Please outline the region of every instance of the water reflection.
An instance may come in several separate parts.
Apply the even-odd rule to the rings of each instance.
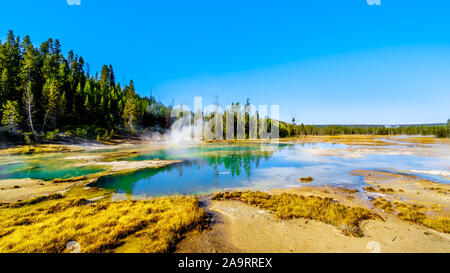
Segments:
[[[183,159],[181,163],[175,164],[164,168],[156,169],[141,170],[131,174],[121,175],[113,175],[100,178],[95,185],[97,186],[115,190],[120,193],[143,195],[190,194],[209,192],[223,188],[240,187],[248,185],[251,180],[252,174],[252,170],[258,168],[262,161],[268,161],[276,151],[288,146],[271,146],[265,147],[251,145],[253,146],[217,146],[193,147],[188,149],[173,151],[158,151],[153,154],[135,156],[125,160],[146,160],[155,158],[166,159]]]
[[[350,175],[351,171],[357,169],[375,169],[393,171],[419,171],[416,175],[444,182],[449,182],[445,177],[431,174],[436,172],[421,172],[430,170],[448,172],[450,155],[446,153],[442,156],[436,156],[430,151],[428,156],[417,156],[410,154],[396,154],[388,147],[377,147],[375,152],[356,158],[346,155],[359,147],[340,144],[316,143],[304,144],[242,144],[238,145],[228,144],[205,144],[187,147],[177,147],[148,152],[148,147],[132,146],[124,149],[136,150],[138,154],[118,160],[127,161],[137,161],[153,159],[179,159],[183,162],[166,168],[142,170],[129,174],[103,177],[98,181],[97,186],[115,190],[119,193],[134,195],[159,195],[209,193],[219,190],[241,188],[264,190],[266,189],[302,186],[297,180],[301,177],[311,176],[315,179],[313,185],[341,185],[355,187],[363,185],[361,177]],[[23,178],[31,178],[49,180],[56,178],[65,178],[103,171],[101,168],[77,167],[81,160],[69,159],[94,154],[92,150],[69,155],[65,153],[59,154],[0,157],[0,179]],[[124,151],[119,149],[97,151],[99,154]],[[432,149],[427,146],[420,149]]]
[[[104,177],[98,181],[97,186],[115,190],[120,193],[125,193],[135,195],[159,195],[209,193],[222,189],[244,188],[264,190],[274,188],[301,186],[297,181],[300,177],[313,176],[315,180],[313,185],[331,185],[357,187],[363,185],[362,178],[349,174],[353,169],[362,169],[407,170],[413,168],[427,168],[431,166],[448,166],[448,160],[440,158],[383,154],[369,154],[362,158],[348,158],[337,156],[319,156],[306,152],[311,149],[347,149],[348,146],[340,144],[320,144],[287,145],[265,144],[257,145],[253,144],[243,145],[202,145],[193,147],[164,150],[149,154],[136,156],[125,160],[144,160],[153,158],[170,159],[182,159],[183,163],[157,170],[142,170],[132,174]],[[445,180],[435,176],[428,178]]]

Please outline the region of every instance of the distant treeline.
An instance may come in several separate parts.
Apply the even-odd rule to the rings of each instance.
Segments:
[[[355,135],[359,134],[366,135],[424,135],[435,136],[441,138],[450,137],[450,120],[448,120],[447,125],[430,125],[410,126],[388,127],[384,126],[374,127],[357,127],[333,125],[325,126],[303,125],[295,125],[295,119],[291,124],[283,123],[280,124],[280,137],[290,137],[308,135]]]
[[[131,132],[139,128],[152,127],[169,128],[171,109],[156,101],[153,97],[140,97],[136,92],[132,81],[124,86],[116,82],[112,65],[103,65],[100,74],[90,75],[89,66],[82,57],[76,55],[71,50],[65,58],[61,52],[61,46],[58,40],[49,39],[41,44],[39,48],[34,47],[29,36],[25,36],[22,40],[10,31],[4,43],[0,42],[0,114],[3,133],[13,135],[25,135],[29,138],[43,137],[56,132],[65,132],[83,137],[93,135],[99,138],[108,138],[120,131]]]
[[[450,119],[445,123],[441,123],[444,125],[431,124],[415,125],[411,126],[405,125],[392,126],[360,125],[349,126],[341,125],[311,125],[297,124],[294,117],[290,123],[282,121],[278,122],[279,130],[279,135],[281,138],[313,135],[402,135],[411,135],[434,136],[441,138],[450,137]],[[263,130],[260,125],[260,115],[257,111],[250,113],[249,109],[251,105],[249,98],[243,106],[238,102],[231,104],[231,112],[225,111],[223,114],[223,137],[226,138],[226,129],[227,115],[234,112],[234,123],[233,127],[235,136],[237,135],[238,119],[243,118],[242,122],[245,124],[244,129],[245,138],[249,138],[250,132],[249,123],[251,118],[255,119],[256,134],[258,138],[261,137],[261,131],[266,129],[270,133],[273,122],[270,118],[266,118],[266,124]]]

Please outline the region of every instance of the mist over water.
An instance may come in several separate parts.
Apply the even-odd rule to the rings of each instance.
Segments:
[[[164,138],[165,142],[175,144],[188,144],[199,143],[202,139],[203,122],[201,120],[197,120],[192,124],[189,122],[182,121],[176,122],[171,127],[170,131],[164,134]]]

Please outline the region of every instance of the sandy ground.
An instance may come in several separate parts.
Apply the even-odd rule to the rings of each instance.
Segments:
[[[29,179],[12,179],[10,180],[0,180],[0,202],[8,203],[26,200],[39,196],[42,196],[60,192],[67,190],[74,183],[55,183],[44,181]]]
[[[365,196],[376,198],[377,196],[381,196],[386,199],[392,201],[398,200],[425,206],[430,209],[429,214],[442,214],[450,217],[450,185],[448,184],[438,183],[411,175],[406,175],[386,172],[367,170],[355,170],[351,174],[363,176],[366,183],[373,185],[376,189],[383,188],[390,188],[395,191],[392,193],[377,193],[365,192]]]
[[[114,172],[125,171],[132,171],[140,169],[153,168],[158,168],[166,166],[172,164],[182,162],[179,160],[147,160],[143,161],[124,161],[102,162],[96,162],[80,163],[75,166],[100,166],[107,167],[110,171]]]
[[[211,210],[218,214],[221,220],[213,224],[211,230],[204,232],[197,231],[189,235],[178,246],[177,252],[186,253],[231,252],[290,253],[345,252],[370,252],[374,251],[385,252],[450,252],[450,236],[416,225],[407,223],[398,219],[394,216],[384,216],[386,221],[364,221],[361,227],[364,232],[365,236],[361,238],[345,236],[334,226],[311,220],[301,219],[282,221],[277,219],[272,214],[244,204],[238,201],[221,201],[212,203]]]
[[[426,227],[399,219],[395,214],[386,212],[371,205],[368,196],[375,196],[381,194],[364,192],[350,193],[342,189],[330,187],[302,187],[302,188],[274,190],[269,193],[278,194],[283,192],[330,197],[346,205],[364,207],[373,211],[383,217],[384,221],[378,220],[370,220],[362,222],[361,227],[364,233],[364,237],[360,238],[345,236],[334,226],[308,219],[280,220],[269,212],[251,206],[238,201],[205,201],[205,207],[213,216],[211,228],[206,231],[194,231],[178,244],[177,252],[185,253],[212,252],[249,252],[290,253],[345,252],[450,252],[450,234],[441,233]],[[375,183],[383,187],[393,187],[395,193],[389,194],[391,198],[399,199],[426,204],[431,208],[433,204],[440,204],[439,214],[447,215],[450,199],[448,195],[425,189],[431,186],[439,185],[441,189],[448,186],[425,180],[418,180],[416,177],[369,171],[355,171],[354,175],[364,175],[369,183]]]

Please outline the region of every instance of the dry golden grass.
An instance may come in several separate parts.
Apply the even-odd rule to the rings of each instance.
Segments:
[[[428,137],[423,136],[415,137],[411,137],[413,136],[409,137],[404,137],[400,139],[398,138],[391,137],[387,137],[388,139],[395,140],[407,143],[420,144],[450,144],[450,138],[446,138]]]
[[[61,152],[71,152],[79,150],[81,149],[79,149],[62,145],[22,145],[22,146],[11,148],[0,150],[0,155],[10,155],[31,154],[54,153]]]
[[[376,198],[378,199],[372,200],[373,207],[374,206],[380,208],[388,212],[393,212],[394,209],[392,203],[389,201],[381,197]]]
[[[374,135],[337,135],[335,136],[300,136],[296,137],[284,138],[280,139],[281,142],[301,142],[303,143],[308,142],[315,143],[324,142],[340,144],[355,145],[383,146],[391,144],[380,139],[386,138],[386,136]]]
[[[446,190],[438,187],[426,187],[423,189],[427,190],[436,191],[434,192],[440,193],[445,195],[449,194]]]
[[[313,178],[310,176],[306,177],[304,177],[299,179],[299,182],[304,183],[311,183],[313,182]]]
[[[385,188],[381,187],[375,188],[371,186],[367,186],[363,188],[365,189],[364,190],[369,192],[373,192],[388,193],[394,193],[395,191],[391,188]]]
[[[43,196],[37,197],[27,201],[21,201],[13,203],[0,203],[0,208],[18,208],[23,207],[28,205],[32,205],[46,201],[51,200],[55,200],[64,198],[64,196],[60,194],[51,194],[53,195]]]
[[[339,188],[338,189],[345,193],[350,194],[358,193],[360,191],[356,189],[350,189],[341,187]]]
[[[0,208],[0,252],[17,253],[50,253],[71,252],[67,248],[67,244],[72,241],[78,242],[81,247],[81,252],[94,253],[108,251],[117,247],[129,236],[139,231],[145,235],[145,252],[166,252],[170,250],[185,232],[204,222],[207,214],[200,208],[196,199],[187,197],[157,198],[145,201],[130,201],[112,202],[107,198],[98,199],[96,203],[76,196],[82,193],[82,189],[77,189],[66,197],[55,195],[45,198],[36,198],[30,201],[11,204]],[[94,190],[89,190],[90,192],[83,194],[91,197],[97,195]]]
[[[358,207],[349,207],[338,203],[334,200],[330,198],[323,198],[315,196],[305,196],[301,195],[284,193],[279,195],[271,195],[261,192],[248,192],[232,192],[218,193],[214,195],[213,200],[238,200],[254,206],[274,212],[274,214],[282,219],[305,218],[316,220],[333,225],[342,230],[344,234],[353,236],[362,237],[364,232],[360,229],[360,224],[363,220],[374,219],[382,219],[382,218],[366,209]]]
[[[372,204],[377,207],[389,212],[397,212],[397,216],[401,219],[411,222],[423,225],[438,231],[446,233],[450,233],[450,217],[446,216],[439,216],[431,217],[426,214],[427,209],[424,205],[411,204],[403,202],[395,201],[394,203],[381,197],[379,197],[374,200],[372,200]]]

